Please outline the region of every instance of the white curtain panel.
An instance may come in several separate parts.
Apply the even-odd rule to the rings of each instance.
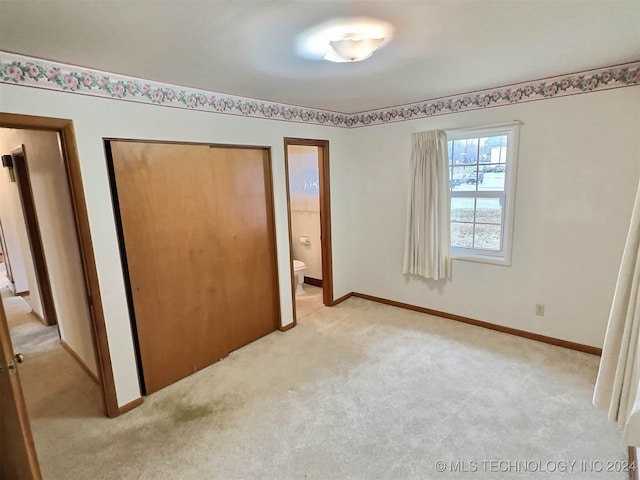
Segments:
[[[445,131],[412,133],[412,147],[409,195],[403,273],[436,280],[450,278],[450,201],[447,138]]]
[[[640,446],[640,397],[639,393],[640,353],[639,347],[640,307],[640,185],[636,197],[629,231],[620,268],[608,324],[602,356],[593,398],[594,405],[608,410],[610,420],[614,421],[622,431],[626,445]]]

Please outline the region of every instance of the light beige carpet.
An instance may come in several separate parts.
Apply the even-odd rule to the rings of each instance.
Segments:
[[[146,398],[142,406],[114,420],[101,417],[98,388],[63,350],[46,348],[50,340],[43,334],[44,353],[20,367],[44,479],[441,479],[458,478],[513,479],[571,478],[580,479],[624,479],[625,473],[598,472],[597,462],[625,462],[627,452],[613,426],[590,403],[598,362],[596,357],[438,318],[353,298],[334,308],[322,308],[301,318],[297,327],[285,333],[276,332],[234,352],[226,359]],[[505,461],[541,471],[490,471],[496,461]],[[590,462],[573,466],[579,471],[548,472],[558,461]],[[459,469],[469,469],[475,461],[476,473],[451,472],[453,461]],[[580,466],[592,465],[595,471],[585,472]]]

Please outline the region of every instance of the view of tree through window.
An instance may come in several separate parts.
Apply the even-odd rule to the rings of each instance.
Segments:
[[[505,187],[505,180],[507,172],[507,148],[508,136],[504,134],[492,136],[478,136],[456,139],[448,141],[448,148],[451,197],[451,247],[484,250],[498,252],[503,250],[503,238]]]

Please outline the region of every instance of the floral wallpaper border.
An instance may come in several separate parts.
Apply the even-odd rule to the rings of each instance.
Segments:
[[[640,61],[622,65],[555,77],[503,87],[450,96],[394,107],[353,114],[347,114],[271,102],[154,82],[0,51],[0,83],[19,85],[134,102],[267,119],[351,128],[382,124],[531,101],[636,85],[640,84]]]
[[[640,85],[640,61],[627,64],[549,78],[502,87],[461,94],[409,104],[350,115],[347,121],[347,128],[359,127],[427,117],[533,101],[636,85]]]

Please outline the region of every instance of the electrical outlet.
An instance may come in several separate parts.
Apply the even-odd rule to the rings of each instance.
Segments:
[[[545,305],[543,304],[536,304],[535,310],[535,314],[538,316],[544,316],[545,314]]]

